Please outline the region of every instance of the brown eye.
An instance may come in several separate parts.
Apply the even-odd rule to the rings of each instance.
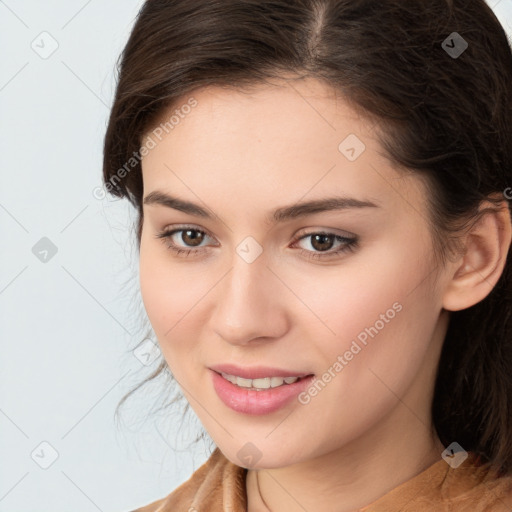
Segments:
[[[335,236],[326,234],[315,234],[311,236],[311,244],[313,248],[319,251],[325,251],[331,249],[333,245]]]
[[[200,244],[204,238],[204,233],[198,230],[192,229],[188,229],[186,230],[181,230],[182,234],[180,239],[188,246],[196,246]]]
[[[162,240],[168,248],[178,255],[185,255],[194,254],[198,255],[206,251],[206,247],[201,245],[205,238],[211,238],[211,236],[203,230],[195,228],[191,226],[182,226],[175,229],[166,229],[156,235],[156,238],[162,239]]]
[[[349,251],[353,251],[357,248],[359,240],[357,236],[351,237],[345,237],[329,232],[319,232],[317,231],[304,234],[297,239],[295,243],[307,241],[310,247],[308,249],[300,248],[300,252],[308,258],[316,260],[331,258],[342,255],[342,253]]]

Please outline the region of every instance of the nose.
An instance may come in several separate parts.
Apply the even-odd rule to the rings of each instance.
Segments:
[[[244,345],[255,339],[269,339],[282,337],[289,326],[285,303],[291,298],[287,297],[285,287],[267,265],[266,259],[261,255],[255,261],[248,263],[236,253],[232,260],[232,267],[213,290],[215,306],[210,321],[210,326],[216,334],[229,343],[235,345]]]

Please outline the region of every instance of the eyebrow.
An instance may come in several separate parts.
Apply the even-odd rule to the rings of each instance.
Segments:
[[[372,207],[379,208],[380,206],[369,200],[365,199],[363,200],[345,196],[333,196],[294,204],[275,209],[267,218],[269,223],[276,223],[298,218],[317,213],[329,211],[347,210],[353,208],[359,208]],[[174,197],[168,194],[158,191],[153,191],[143,199],[143,203],[147,205],[159,205],[178,210],[185,213],[212,220],[215,218],[209,211],[194,203]]]

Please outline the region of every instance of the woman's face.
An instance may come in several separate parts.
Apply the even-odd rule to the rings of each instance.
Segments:
[[[171,128],[150,132],[143,142],[150,149],[142,161],[145,203],[140,252],[140,281],[144,305],[170,370],[212,439],[232,462],[253,467],[280,467],[353,446],[377,433],[384,424],[402,437],[403,429],[427,429],[432,387],[447,318],[442,310],[443,272],[435,284],[432,242],[427,223],[425,187],[416,174],[399,174],[382,155],[372,126],[317,80],[303,80],[275,87],[262,86],[249,94],[221,88],[201,89],[167,112],[164,121],[175,115]],[[229,382],[211,368],[232,364],[242,369],[224,368],[224,373],[251,377],[315,375],[290,384],[274,379]],[[242,386],[264,387],[270,382],[274,389],[257,391]],[[354,200],[374,204],[356,206]]]

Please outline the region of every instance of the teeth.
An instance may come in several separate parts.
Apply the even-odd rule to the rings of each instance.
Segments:
[[[268,389],[278,387],[284,384],[291,384],[297,381],[300,377],[270,377],[254,379],[247,379],[224,373],[221,373],[222,377],[234,384],[240,387],[258,389]]]

